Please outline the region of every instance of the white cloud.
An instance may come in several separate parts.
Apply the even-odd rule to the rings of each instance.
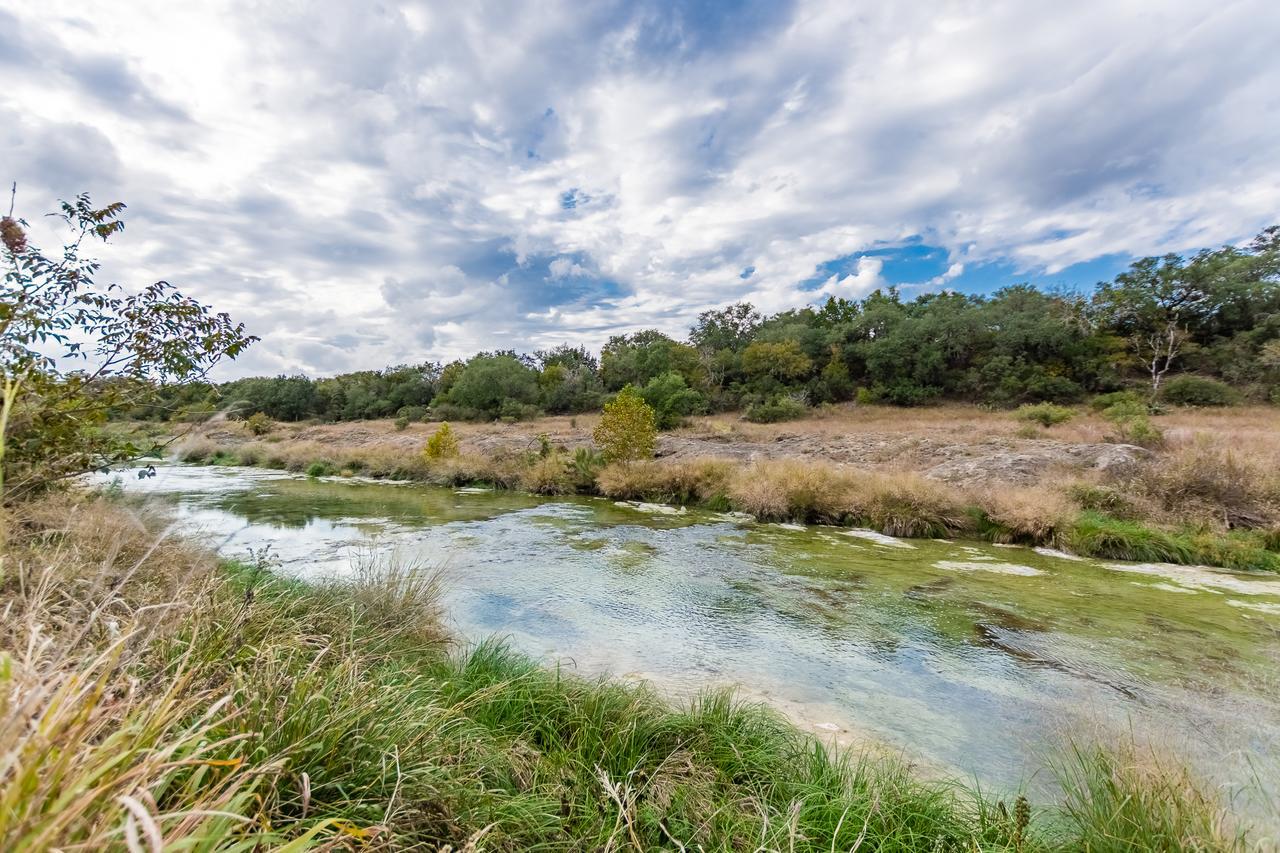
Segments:
[[[612,332],[650,325],[679,333],[704,308],[747,297],[770,312],[829,294],[859,296],[887,281],[883,260],[862,256],[851,274],[802,291],[824,262],[915,236],[950,253],[951,268],[921,285],[948,288],[969,268],[994,260],[1046,274],[1106,254],[1147,254],[1246,239],[1279,211],[1280,72],[1266,0],[1090,2],[1054,7],[1019,2],[894,4],[814,0],[688,20],[667,4],[323,4],[309,13],[243,0],[201,4],[138,2],[103,8],[53,0],[0,13],[0,64],[6,65],[0,132],[24,212],[33,220],[59,196],[86,190],[130,202],[130,229],[103,254],[108,274],[135,284],[163,276],[244,319],[265,339],[236,370],[345,369],[508,346],[531,348],[568,340],[598,344]]]

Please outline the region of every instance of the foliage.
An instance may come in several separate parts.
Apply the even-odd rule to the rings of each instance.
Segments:
[[[261,436],[271,432],[274,427],[274,423],[271,418],[261,412],[258,412],[246,419],[245,426],[253,436]]]
[[[785,383],[807,376],[813,370],[813,362],[804,352],[798,342],[793,339],[780,342],[758,341],[747,346],[742,354],[742,364],[744,372],[750,377],[758,379],[766,377]]]
[[[1073,418],[1075,413],[1072,409],[1050,403],[1041,403],[1039,404],[1024,404],[1014,413],[1014,417],[1021,421],[1038,424],[1046,428],[1052,426],[1063,423]]]
[[[804,417],[808,411],[808,407],[803,402],[790,395],[777,395],[767,400],[751,405],[744,414],[746,420],[756,423],[772,423],[798,419]]]
[[[402,415],[395,418],[394,425],[396,431],[405,431],[411,423],[410,417]]]
[[[454,431],[448,422],[443,422],[440,426],[429,438],[424,449],[424,456],[430,460],[437,460],[457,457],[460,452],[459,441]]]
[[[539,399],[538,373],[512,353],[479,354],[468,361],[449,390],[443,396],[444,401],[459,408],[471,417],[485,419],[508,417],[519,419],[525,406],[535,406]]]
[[[1124,390],[1100,394],[1092,398],[1089,402],[1089,407],[1096,412],[1102,412],[1118,404],[1129,404],[1145,406],[1145,399],[1136,392],[1129,390]]]
[[[1146,405],[1130,401],[1121,401],[1110,406],[1101,413],[1117,427],[1116,441],[1144,447],[1158,447],[1164,442],[1163,433],[1151,423]]]
[[[705,398],[702,394],[688,386],[683,376],[675,371],[669,371],[650,380],[641,391],[641,397],[654,409],[656,426],[660,430],[668,430],[677,427],[689,416],[705,411],[707,403]]]
[[[684,377],[687,384],[696,387],[702,384],[706,373],[697,350],[690,345],[680,343],[655,330],[646,330],[629,335],[613,336],[603,348],[600,362],[601,376],[606,389],[616,391],[630,384],[640,389],[655,377],[674,371]]]
[[[656,445],[657,422],[654,410],[633,386],[627,385],[612,400],[606,403],[599,423],[593,433],[593,437],[605,461],[610,462],[652,458]]]
[[[112,410],[127,417],[200,418],[237,400],[278,420],[347,420],[405,415],[415,421],[428,404],[437,419],[521,420],[543,413],[568,414],[598,410],[607,393],[634,384],[654,406],[665,429],[690,412],[744,410],[784,395],[801,396],[812,404],[849,400],[915,407],[941,399],[961,399],[1008,407],[1039,403],[1072,404],[1094,395],[1099,412],[1112,404],[1110,393],[1152,402],[1154,388],[1187,381],[1165,377],[1177,370],[1220,381],[1253,400],[1280,399],[1280,229],[1271,228],[1246,247],[1225,247],[1192,255],[1141,259],[1089,297],[1020,284],[986,295],[933,293],[906,300],[896,289],[875,291],[860,301],[832,298],[822,304],[764,316],[747,302],[703,312],[689,330],[687,343],[653,329],[610,337],[598,359],[584,347],[566,344],[528,356],[511,352],[483,353],[467,361],[406,365],[315,380],[300,376],[254,377],[225,384],[163,385],[156,405]],[[1115,389],[1145,384],[1143,393]],[[663,392],[679,397],[666,407]]]
[[[235,358],[256,339],[228,317],[184,296],[172,285],[162,280],[131,293],[116,285],[97,285],[98,261],[81,256],[85,240],[106,239],[124,230],[122,202],[96,209],[85,194],[62,204],[59,218],[72,233],[59,258],[48,257],[26,239],[26,221],[5,217],[1,226],[5,275],[0,288],[0,370],[3,392],[0,444],[0,491],[8,487],[7,498],[37,491],[54,481],[107,462],[136,456],[140,449],[97,427],[114,411],[135,407],[153,398],[159,385],[198,381],[223,358]]]
[[[1214,378],[1190,375],[1181,375],[1168,380],[1164,385],[1160,398],[1175,405],[1194,406],[1228,406],[1240,402],[1240,395],[1228,385]]]

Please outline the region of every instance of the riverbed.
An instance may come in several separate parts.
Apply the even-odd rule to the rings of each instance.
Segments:
[[[900,540],[867,531],[761,523],[740,516],[586,497],[542,498],[518,493],[300,476],[251,468],[160,466],[154,478],[118,477],[118,488],[163,505],[184,532],[202,537],[229,558],[268,550],[281,571],[305,577],[343,575],[357,558],[397,559],[442,569],[449,629],[465,643],[497,635],[547,663],[585,674],[644,679],[678,700],[709,687],[734,686],[744,697],[769,702],[814,734],[850,748],[898,751],[925,770],[1004,790],[1046,786],[1044,763],[1068,736],[1138,737],[1189,762],[1214,782],[1263,800],[1274,794],[1280,739],[1280,577],[1187,567],[1104,562],[1051,551],[936,540]]]

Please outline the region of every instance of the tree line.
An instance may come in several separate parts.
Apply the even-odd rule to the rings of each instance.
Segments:
[[[220,384],[192,383],[163,389],[156,404],[127,413],[135,418],[198,417],[215,411],[262,412],[276,420],[350,420],[374,418],[523,419],[539,415],[598,411],[609,396],[631,385],[654,408],[660,428],[669,428],[693,413],[739,410],[758,422],[796,417],[812,406],[851,400],[909,406],[954,399],[1008,406],[1039,402],[1072,403],[1090,395],[1130,388],[1174,403],[1219,404],[1245,399],[1280,403],[1280,226],[1265,230],[1247,246],[1143,258],[1089,295],[1016,284],[985,296],[940,291],[907,299],[897,288],[879,290],[858,301],[830,297],[822,306],[790,309],[766,317],[746,302],[701,313],[683,341],[652,329],[611,337],[598,356],[584,347],[567,345],[531,354],[502,351],[480,353],[464,361],[397,366],[318,379],[301,376],[254,377]]]

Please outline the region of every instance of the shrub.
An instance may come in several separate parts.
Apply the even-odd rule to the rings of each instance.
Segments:
[[[585,447],[578,447],[574,452],[570,465],[570,470],[576,489],[581,490],[587,490],[595,485],[597,473],[604,464],[603,456],[591,448]]]
[[[1089,403],[1090,408],[1098,412],[1102,412],[1118,404],[1128,404],[1145,405],[1144,399],[1136,392],[1129,390],[1123,390],[1101,394],[1094,397]]]
[[[401,415],[395,419],[394,424],[395,431],[405,431],[408,427],[410,423],[410,419],[406,416]]]
[[[672,429],[680,425],[686,417],[706,411],[706,398],[696,390],[689,387],[684,377],[675,371],[670,371],[651,379],[641,392],[642,397],[655,411],[656,426],[660,430]]]
[[[271,418],[261,412],[257,412],[245,420],[245,426],[252,435],[257,436],[261,436],[270,432],[274,427],[274,423]]]
[[[305,472],[308,477],[317,477],[324,476],[330,473],[330,467],[327,463],[320,461],[315,461],[308,465]]]
[[[1072,409],[1051,403],[1025,404],[1016,410],[1014,417],[1019,420],[1030,423],[1036,423],[1046,428],[1068,421],[1074,417],[1075,413]]]
[[[1215,379],[1192,375],[1181,375],[1169,380],[1164,384],[1161,395],[1163,399],[1176,405],[1191,406],[1224,406],[1233,405],[1239,402],[1240,396],[1233,388]]]
[[[749,407],[744,415],[746,420],[756,423],[772,423],[798,419],[804,417],[808,410],[803,403],[789,395],[773,397],[767,401],[755,404]]]
[[[459,441],[450,425],[446,420],[428,440],[424,450],[425,457],[432,460],[452,458],[458,457],[460,450]]]
[[[407,419],[410,422],[416,422],[421,421],[427,416],[427,407],[416,405],[408,405],[400,408],[397,412],[398,417]]]
[[[570,494],[575,491],[575,484],[565,457],[559,453],[551,453],[537,459],[520,474],[520,483],[523,489],[537,494],[554,495]]]
[[[535,405],[512,400],[505,400],[500,406],[498,415],[499,419],[505,422],[513,422],[536,419],[542,415],[542,410]]]
[[[655,451],[657,430],[655,413],[652,407],[644,401],[635,387],[628,385],[621,390],[612,401],[605,404],[601,420],[592,434],[606,462],[629,461],[653,457]]]
[[[1117,433],[1114,439],[1120,442],[1146,447],[1158,447],[1164,443],[1164,434],[1149,421],[1147,406],[1127,400],[1112,405],[1102,412],[1102,416],[1116,424]]]

